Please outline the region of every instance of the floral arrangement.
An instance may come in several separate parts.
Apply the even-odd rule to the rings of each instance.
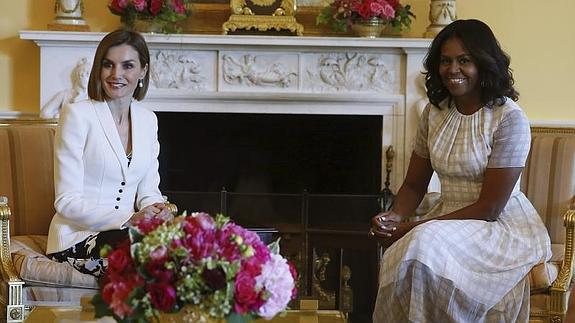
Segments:
[[[111,0],[108,5],[109,10],[114,14],[120,16],[123,24],[129,28],[133,29],[136,19],[150,19],[159,25],[164,33],[180,32],[181,30],[176,23],[187,18],[192,13],[187,5],[192,0]]]
[[[108,270],[102,281],[100,291],[93,299],[97,317],[112,316],[119,322],[142,322],[160,320],[160,313],[174,313],[184,311],[188,313],[201,313],[213,319],[225,319],[236,322],[260,318],[270,319],[285,309],[289,301],[295,297],[297,292],[295,285],[296,271],[279,253],[279,240],[266,247],[257,234],[229,221],[226,217],[219,215],[214,218],[205,213],[194,213],[190,216],[182,215],[171,221],[166,221],[156,218],[140,220],[130,230],[130,239],[112,251],[104,249],[103,253],[108,259]]]
[[[361,19],[367,20],[374,19],[378,19],[391,26],[392,31],[399,32],[403,30],[409,30],[412,20],[416,17],[411,11],[411,5],[401,5],[399,0],[335,0],[322,9],[316,19],[316,24],[326,24],[331,25],[332,29],[336,31],[346,31],[356,20]]]

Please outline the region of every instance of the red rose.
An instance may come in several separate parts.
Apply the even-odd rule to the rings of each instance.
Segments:
[[[295,267],[292,263],[288,261],[289,270],[291,275],[294,280],[294,287],[292,291],[291,299],[296,299],[298,291],[297,286],[297,278],[298,276],[297,271]]]
[[[155,16],[159,13],[164,3],[164,0],[151,0],[150,8],[150,12]]]
[[[176,299],[176,291],[172,285],[164,283],[153,283],[147,285],[146,289],[149,294],[151,298],[152,305],[157,309],[161,311],[166,312],[171,311],[174,307]]]
[[[111,0],[108,6],[111,11],[116,14],[120,14],[124,13],[124,9],[126,8],[128,4],[128,0]]]
[[[145,264],[144,267],[149,274],[153,277],[156,282],[169,283],[173,281],[174,277],[173,272],[165,267],[164,262],[153,261]]]
[[[130,268],[131,268],[132,260],[128,250],[127,252],[125,248],[118,248],[110,253],[108,257],[108,269],[113,272],[121,272]]]
[[[235,286],[235,302],[234,307],[235,311],[239,314],[245,314],[251,310],[255,309],[256,305],[260,303],[259,297],[259,293],[255,289],[255,280],[253,276],[246,272],[240,271],[236,277]]]
[[[154,230],[163,223],[165,222],[164,220],[158,217],[152,217],[150,218],[141,218],[135,222],[135,225],[139,230],[144,235]]]
[[[104,287],[102,291],[102,298],[107,304],[111,304],[114,294],[114,288],[112,283],[107,283]]]

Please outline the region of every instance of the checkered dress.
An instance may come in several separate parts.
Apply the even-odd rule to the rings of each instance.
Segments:
[[[535,264],[548,260],[551,255],[548,233],[535,209],[520,190],[517,183],[506,206],[496,221],[490,222],[478,220],[432,220],[416,227],[386,250],[381,264],[378,295],[373,316],[373,322],[525,322],[528,318],[529,284],[526,275]],[[483,108],[471,115],[463,115],[454,107],[448,108],[445,101],[440,109],[428,106],[422,115],[414,152],[422,157],[429,158],[440,179],[442,189],[440,202],[425,216],[432,218],[463,208],[477,200],[486,168],[524,167],[530,147],[530,129],[526,116],[517,104],[508,98],[504,105]]]

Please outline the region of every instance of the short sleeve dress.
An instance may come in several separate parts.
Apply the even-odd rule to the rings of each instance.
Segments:
[[[534,207],[520,190],[517,182],[505,208],[495,221],[471,220],[432,220],[416,227],[386,250],[380,267],[379,286],[373,317],[373,322],[524,322],[528,321],[529,283],[526,275],[533,266],[551,258],[550,239],[546,229]],[[427,106],[422,115],[414,152],[420,156],[429,159],[441,182],[441,198],[426,216],[432,218],[460,209],[476,201],[482,188],[485,168],[524,167],[530,147],[530,133],[529,122],[520,107],[510,99],[502,105],[482,108],[470,116],[462,114],[454,107],[449,107],[447,100],[438,107]]]

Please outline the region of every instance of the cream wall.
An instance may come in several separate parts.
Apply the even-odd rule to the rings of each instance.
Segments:
[[[575,72],[575,28],[570,22],[575,11],[575,0],[546,0],[544,8],[541,1],[529,0],[457,0],[458,17],[462,19],[473,18],[481,19],[491,26],[503,47],[511,56],[517,88],[521,94],[520,102],[530,119],[542,121],[566,121],[575,124],[575,103],[569,96],[570,91],[575,91],[575,82],[570,81]],[[20,40],[18,33],[21,29],[44,30],[53,17],[54,0],[21,0],[19,1],[0,1],[0,111],[18,111],[30,113],[38,113],[39,91],[39,50],[33,42]],[[85,18],[93,31],[111,31],[119,25],[119,18],[108,13],[105,0],[85,0]],[[413,26],[409,36],[418,37],[423,34],[427,25],[428,0],[402,0],[412,5],[418,17]]]

